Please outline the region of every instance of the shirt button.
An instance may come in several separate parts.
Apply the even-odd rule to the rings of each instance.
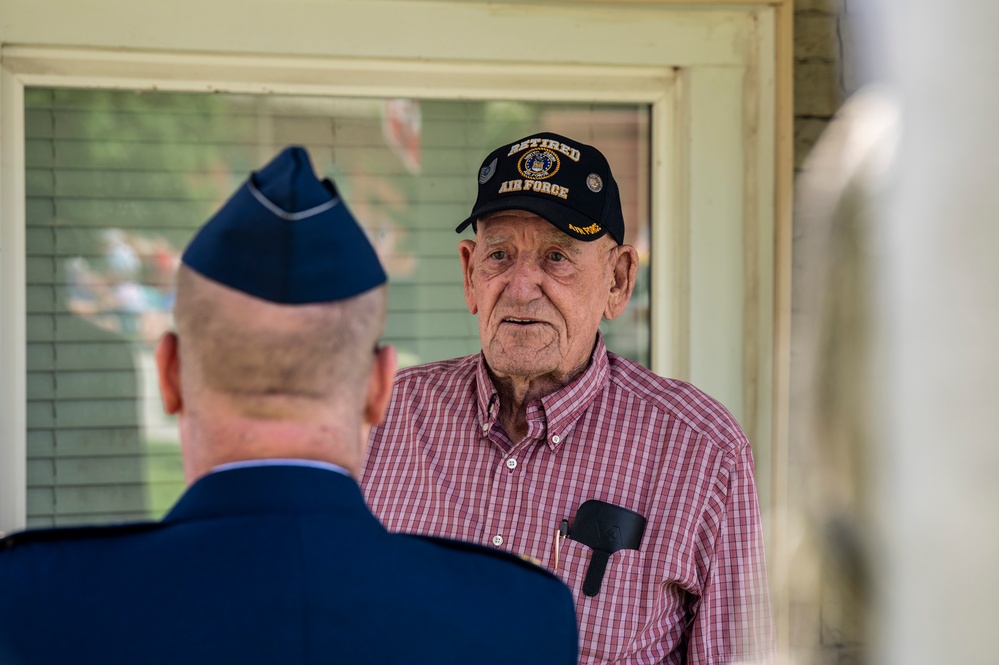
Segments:
[[[481,427],[483,432],[488,432],[489,428],[489,424],[490,423],[484,422]]]
[[[492,539],[492,543],[493,545],[498,547],[502,545],[504,541],[501,535],[495,535]]]
[[[556,434],[551,436],[551,442],[554,444],[559,444],[562,438],[558,435]]]
[[[506,466],[510,469],[512,470],[516,468],[518,463],[517,463],[516,459],[512,458],[511,458],[506,461]]]

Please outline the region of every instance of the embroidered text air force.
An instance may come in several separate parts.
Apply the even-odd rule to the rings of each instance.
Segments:
[[[500,193],[523,191],[533,191],[554,196],[563,199],[568,199],[569,188],[544,181],[557,173],[560,166],[558,152],[575,162],[580,160],[580,151],[556,140],[531,138],[511,146],[508,157],[521,152],[525,153],[518,162],[518,170],[524,178],[509,180],[502,182],[498,191]]]

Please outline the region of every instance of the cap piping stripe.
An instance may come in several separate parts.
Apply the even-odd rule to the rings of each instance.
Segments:
[[[340,203],[340,198],[336,197],[329,201],[313,208],[295,213],[285,211],[264,196],[255,186],[252,182],[246,182],[247,186],[252,195],[266,208],[275,215],[287,221],[297,221],[317,215],[334,207]]]

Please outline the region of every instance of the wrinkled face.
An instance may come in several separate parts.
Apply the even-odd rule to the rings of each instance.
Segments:
[[[532,378],[547,375],[561,381],[571,378],[588,363],[602,317],[612,318],[620,312],[630,295],[629,287],[622,306],[616,307],[621,295],[615,287],[615,266],[621,249],[609,236],[588,243],[571,238],[537,215],[523,211],[502,211],[478,222],[475,242],[464,240],[458,245],[463,267],[466,301],[471,312],[478,315],[481,343],[489,367],[500,377]]]

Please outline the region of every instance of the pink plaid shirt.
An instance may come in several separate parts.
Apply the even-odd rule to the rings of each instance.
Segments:
[[[581,593],[591,549],[569,538],[562,543],[556,574],[570,587],[576,600],[582,663],[734,663],[766,661],[772,658],[774,641],[766,579],[763,546],[750,445],[729,411],[689,384],[663,378],[608,351],[599,337],[590,367],[571,384],[528,405],[528,435],[512,443],[497,420],[499,400],[481,354],[409,368],[399,373],[385,424],[374,430],[361,484],[370,507],[389,529],[462,539],[529,556],[553,571],[555,534],[563,518],[573,525],[577,507],[588,499],[599,499],[641,514],[648,520],[639,550],[620,550],[610,556],[600,592],[592,598]]]

